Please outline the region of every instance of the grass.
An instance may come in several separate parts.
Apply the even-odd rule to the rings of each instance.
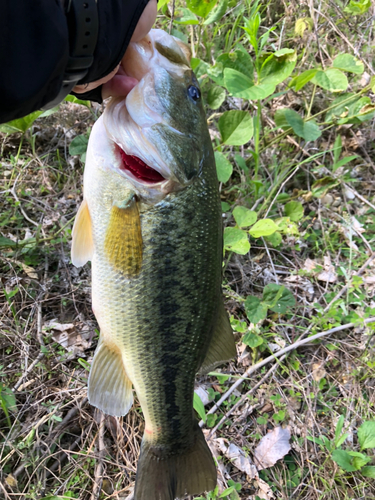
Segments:
[[[228,91],[217,108],[206,108],[215,151],[231,162],[233,172],[220,184],[225,226],[235,227],[252,246],[243,256],[234,245],[225,255],[224,293],[238,347],[238,359],[196,383],[206,392],[209,400],[203,411],[203,428],[219,463],[219,490],[203,498],[236,498],[331,500],[375,498],[375,479],[365,467],[374,467],[374,447],[362,449],[359,437],[361,425],[375,420],[375,359],[373,326],[362,321],[374,316],[375,260],[371,260],[375,230],[374,172],[375,168],[373,120],[338,123],[349,109],[336,106],[340,92],[333,93],[311,82],[299,90],[289,89],[290,76],[278,85],[273,95],[260,101],[230,97]],[[97,341],[97,326],[91,308],[89,266],[77,270],[70,262],[71,225],[82,196],[82,150],[76,149],[77,156],[69,155],[69,144],[78,136],[85,136],[101,112],[100,106],[87,107],[65,102],[56,114],[37,119],[25,134],[1,134],[0,204],[0,497],[8,499],[69,498],[127,498],[132,491],[144,423],[138,402],[124,419],[104,416],[88,404],[86,390],[88,369]],[[296,50],[297,58],[293,76],[315,67],[328,68],[339,53],[359,55],[365,67],[361,75],[347,73],[349,91],[374,100],[370,80],[373,74],[370,39],[373,27],[373,7],[357,17],[345,11],[349,2],[311,2],[308,6],[293,1],[260,3],[261,23],[258,36],[273,28],[264,50],[270,52],[283,48]],[[255,3],[229,1],[225,15],[213,24],[188,26],[173,22],[174,33],[194,43],[195,64],[205,100],[214,84],[208,73],[221,53],[233,50],[239,41],[254,56],[243,28]],[[263,436],[278,425],[291,429],[291,450],[278,462],[253,477],[229,455],[222,443],[232,444],[254,462],[254,450]],[[223,144],[219,120],[226,111],[243,111],[257,117],[253,138],[242,145]],[[248,375],[212,414],[209,409],[253,366],[279,350],[311,335],[350,323],[355,325],[292,350]],[[295,128],[276,127],[275,114],[285,108],[293,110],[304,119],[315,120],[322,134],[316,140],[307,140],[295,133]],[[277,223],[279,236],[252,236],[251,227],[241,226],[233,214],[239,205],[255,212],[259,221],[268,218]],[[348,453],[361,453],[371,460],[355,470],[334,455],[334,444],[339,427],[346,438],[337,448]],[[296,300],[280,312],[263,293],[269,283],[285,287]],[[168,29],[172,2],[159,13],[158,26]],[[254,304],[261,309],[266,304],[265,313],[254,319]],[[305,20],[305,31],[296,33],[297,20]],[[339,113],[332,121],[326,113],[336,109]],[[354,157],[341,166],[337,163],[349,157]],[[175,14],[180,16],[178,0]]]

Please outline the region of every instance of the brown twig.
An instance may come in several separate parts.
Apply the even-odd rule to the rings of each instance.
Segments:
[[[100,419],[98,435],[98,449],[99,451],[95,469],[95,473],[94,482],[93,488],[91,496],[91,500],[97,500],[100,494],[103,477],[102,478],[103,470],[103,460],[105,452],[104,436],[105,426],[105,416],[103,412],[101,412]]]
[[[284,354],[278,362],[273,365],[258,383],[247,392],[241,396],[240,400],[228,410],[219,422],[210,432],[208,439],[214,434],[217,430],[233,412],[235,410],[242,405],[245,400],[261,386],[270,375],[276,370],[280,363],[285,359],[286,355]]]
[[[260,362],[248,368],[244,374],[239,378],[232,385],[223,395],[219,400],[207,413],[207,415],[214,413],[242,382],[252,374],[270,362],[281,356],[302,346],[310,343],[318,339],[331,334],[334,333],[357,326],[357,323],[349,323],[319,333],[305,339],[301,339],[266,358]],[[364,319],[364,324],[373,323],[375,322],[375,317]],[[199,423],[200,427],[203,427],[204,423],[201,419]]]

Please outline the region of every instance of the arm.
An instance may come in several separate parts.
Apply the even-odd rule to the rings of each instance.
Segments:
[[[60,0],[18,0],[6,1],[2,0],[0,4],[0,65],[1,69],[0,86],[0,123],[21,117],[46,105],[57,96],[60,90],[69,55],[69,27]],[[102,79],[118,66],[148,0],[97,0],[99,24],[98,39],[94,53],[94,61],[87,73],[80,83],[84,84]]]

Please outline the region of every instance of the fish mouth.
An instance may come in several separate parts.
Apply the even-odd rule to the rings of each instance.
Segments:
[[[121,160],[120,170],[124,171],[127,174],[134,178],[139,182],[150,185],[154,184],[158,184],[167,180],[167,179],[160,174],[157,170],[151,167],[138,157],[134,155],[130,155],[125,153],[123,149],[117,145],[118,150],[120,154]]]

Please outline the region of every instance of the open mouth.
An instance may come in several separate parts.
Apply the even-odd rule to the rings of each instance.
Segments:
[[[139,158],[135,156],[126,154],[120,147],[119,149],[122,160],[122,164],[121,169],[129,172],[135,177],[144,183],[155,184],[166,180],[159,172],[149,166],[145,163]]]

